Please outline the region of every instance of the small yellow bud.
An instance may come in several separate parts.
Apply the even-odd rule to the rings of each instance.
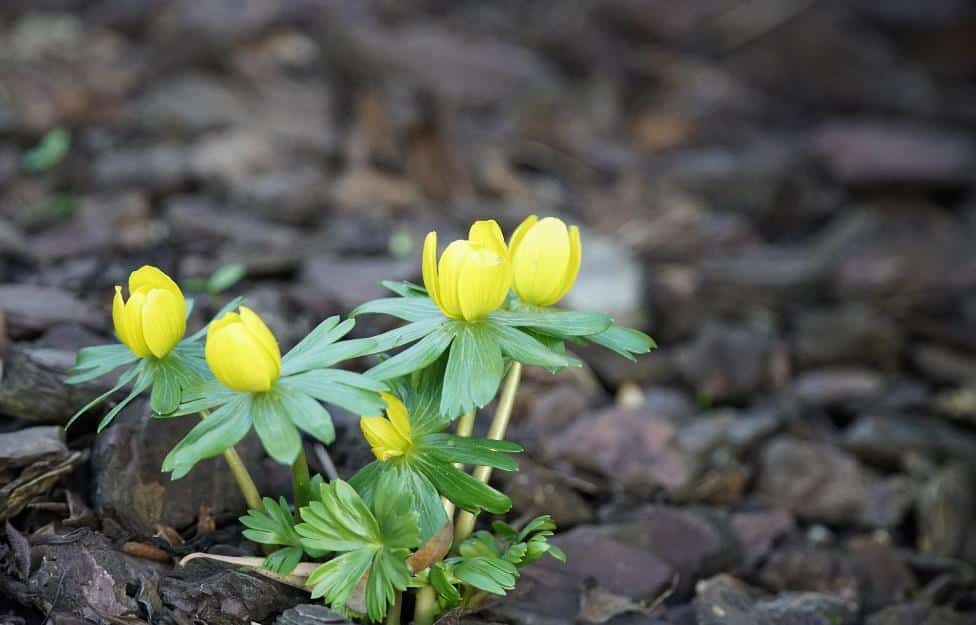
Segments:
[[[183,338],[186,327],[185,299],[178,285],[168,276],[156,267],[146,265],[132,272],[128,280],[129,299],[125,301],[122,294],[122,286],[116,285],[113,303],[113,322],[117,336],[133,353],[142,358],[152,356],[162,359]]]
[[[431,297],[445,314],[452,318],[473,321],[480,319],[497,309],[504,301],[511,286],[512,272],[504,239],[498,224],[494,220],[477,221],[471,226],[468,239],[453,241],[445,250],[437,262],[437,232],[430,232],[424,242],[422,267],[424,283]]]
[[[382,392],[381,396],[387,405],[386,416],[362,416],[360,423],[361,429],[377,459],[385,462],[391,458],[404,455],[410,448],[412,444],[412,433],[407,409],[399,399],[390,393]]]
[[[580,269],[582,253],[579,229],[575,226],[568,227],[560,219],[549,217],[539,220],[534,214],[522,222],[512,235],[509,246],[513,273],[513,286],[519,297],[527,303],[539,306],[551,306],[560,300],[572,289]]]
[[[244,392],[267,392],[280,375],[281,359],[279,347],[275,337],[258,315],[245,306],[241,306],[238,312],[230,312],[212,322],[208,328],[205,349],[206,360],[215,377],[224,385],[234,390]]]

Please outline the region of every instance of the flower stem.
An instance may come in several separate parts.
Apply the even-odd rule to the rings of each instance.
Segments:
[[[477,413],[477,409],[472,409],[462,415],[458,421],[455,432],[456,435],[462,437],[470,437],[472,433]],[[454,516],[455,508],[455,504],[442,496],[442,501],[446,514],[449,519]],[[454,466],[462,471],[465,467],[460,463],[455,463]]]
[[[522,372],[522,365],[518,362],[513,362],[505,381],[488,433],[488,439],[500,440],[504,439],[510,420]],[[476,515],[465,511],[460,513],[455,528],[455,548],[471,534],[475,525]],[[488,483],[493,469],[487,466],[477,466],[473,474],[475,478],[484,483]]]
[[[428,585],[420,588],[417,593],[415,603],[413,625],[432,625],[437,612],[437,597],[436,592],[432,586]]]
[[[400,625],[401,621],[402,599],[402,591],[397,591],[395,595],[395,601],[390,607],[385,621],[386,625]]]
[[[243,462],[240,456],[236,451],[235,447],[231,446],[223,452],[224,458],[230,470],[236,481],[249,509],[253,509],[259,511],[265,511],[260,494],[251,476]],[[199,412],[201,419],[205,419],[210,413],[205,410]]]
[[[296,514],[303,507],[309,505],[309,494],[310,472],[303,445],[291,467],[294,502]]]

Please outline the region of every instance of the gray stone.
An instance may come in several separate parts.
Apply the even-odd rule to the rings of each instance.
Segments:
[[[709,321],[701,330],[693,343],[680,351],[677,360],[679,369],[687,384],[694,387],[701,396],[717,401],[742,398],[773,384],[773,357],[775,337],[765,329]]]

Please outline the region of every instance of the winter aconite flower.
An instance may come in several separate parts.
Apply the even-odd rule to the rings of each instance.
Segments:
[[[362,416],[360,423],[362,432],[369,443],[374,454],[378,460],[385,461],[393,457],[402,456],[410,449],[412,442],[411,426],[407,409],[401,400],[389,393],[382,391],[381,396],[386,404],[386,417],[380,416]]]
[[[131,272],[128,283],[129,299],[124,301],[121,286],[116,285],[113,306],[113,323],[118,337],[136,356],[143,358],[151,356],[162,359],[183,338],[186,328],[186,305],[183,293],[174,281],[158,268],[147,265]]]
[[[268,392],[281,373],[281,357],[278,344],[274,336],[260,317],[249,308],[241,306],[238,313],[230,312],[211,323],[208,329],[205,350],[206,361],[214,375],[222,384],[233,390],[243,392]]]
[[[452,318],[473,321],[481,319],[498,308],[504,301],[511,286],[512,270],[501,229],[494,220],[477,221],[471,226],[468,239],[453,241],[443,252],[438,263],[437,256],[437,232],[430,232],[425,239],[422,264],[424,284],[431,297],[445,315]]]
[[[540,220],[532,214],[520,224],[510,239],[510,255],[513,272],[513,286],[519,297],[526,303],[544,307],[553,305],[565,296],[573,287],[580,268],[582,254],[579,228],[575,226],[568,227],[562,220],[550,216]]]

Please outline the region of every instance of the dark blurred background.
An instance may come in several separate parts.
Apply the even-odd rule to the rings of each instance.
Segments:
[[[570,564],[542,580],[546,592],[502,604],[496,618],[519,623],[553,623],[606,616],[608,609],[579,584],[595,577],[628,614],[678,581],[662,623],[706,623],[712,605],[742,589],[715,574],[729,571],[766,592],[815,591],[844,623],[972,623],[976,530],[976,198],[976,4],[965,0],[609,0],[605,1],[5,0],[0,4],[0,296],[9,355],[59,371],[79,346],[110,340],[110,289],[143,262],[171,271],[199,302],[196,324],[232,293],[243,293],[288,346],[321,319],[383,294],[380,279],[419,279],[419,243],[431,228],[445,241],[462,235],[472,219],[496,217],[508,233],[528,213],[559,216],[584,228],[584,270],[566,306],[610,311],[618,321],[650,332],[662,347],[634,365],[597,351],[584,353],[592,369],[555,378],[534,374],[527,386],[516,436],[528,447],[520,477],[507,479],[519,515],[552,512],[563,528]],[[100,516],[122,515],[110,537],[145,534],[159,515],[182,530],[198,511],[127,513],[130,499],[111,498],[133,486],[104,482],[99,467],[115,466],[95,447],[92,504]],[[63,421],[80,400],[79,391],[61,389],[66,406],[42,407],[0,391],[5,430]],[[774,607],[746,599],[754,623],[795,605],[789,595],[771,595]],[[95,443],[84,428],[68,444],[83,451]],[[389,326],[369,319],[356,330],[363,335]],[[124,436],[148,436],[133,417]]]

